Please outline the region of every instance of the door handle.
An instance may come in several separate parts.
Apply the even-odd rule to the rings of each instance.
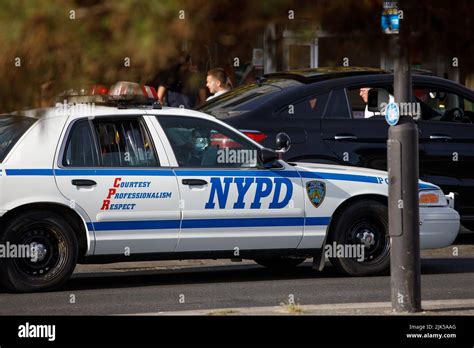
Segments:
[[[444,135],[430,135],[430,140],[452,140],[452,137]]]
[[[71,183],[76,186],[81,187],[85,187],[97,185],[97,184],[94,180],[82,179],[73,179]]]
[[[196,186],[200,186],[208,184],[209,183],[205,180],[199,179],[182,179],[182,183],[183,185]]]
[[[351,135],[335,135],[334,138],[334,140],[357,140],[357,136]]]

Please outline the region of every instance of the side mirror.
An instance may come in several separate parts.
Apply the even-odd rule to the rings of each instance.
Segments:
[[[263,164],[267,164],[279,159],[279,157],[278,153],[273,150],[266,148],[262,148],[260,152],[260,157]]]
[[[281,132],[276,135],[276,151],[280,153],[285,153],[290,149],[291,143],[290,137],[285,133],[283,132]]]
[[[382,108],[382,104],[388,105],[390,99],[389,94],[385,89],[381,89],[373,88],[369,90],[368,95],[368,111],[373,112],[380,113]]]

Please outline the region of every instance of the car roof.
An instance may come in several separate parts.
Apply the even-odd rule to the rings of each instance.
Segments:
[[[312,82],[308,80],[304,83],[296,80],[310,79],[292,72],[288,73],[281,73],[267,74],[264,78],[260,80],[258,86],[273,85],[275,81],[279,81],[290,80],[298,82],[290,88],[283,88],[277,93],[273,93],[258,105],[254,105],[253,110],[247,110],[241,107],[242,113],[237,112],[235,115],[246,114],[253,114],[259,117],[263,114],[270,114],[284,107],[299,100],[318,93],[326,93],[334,89],[351,88],[358,88],[365,85],[382,86],[389,84],[393,89],[394,75],[392,72],[369,68],[346,68],[336,69],[330,68],[326,76],[322,71],[320,80],[317,80],[317,69],[304,70],[310,77],[313,71],[316,71],[316,76]],[[412,81],[415,86],[420,84],[424,85],[449,89],[471,99],[474,99],[474,91],[460,84],[450,80],[432,75],[429,71],[417,69],[412,69]],[[213,99],[209,102],[201,106],[199,110],[208,107],[203,111],[214,115],[219,119],[229,119],[233,117],[231,113],[233,109],[239,107],[235,102],[232,107],[219,105],[221,98],[225,98],[226,94],[223,95]],[[244,85],[241,90],[246,91]]]
[[[346,76],[335,76],[329,79],[325,79],[311,83],[306,83],[289,90],[283,91],[280,95],[268,100],[266,103],[272,105],[275,103],[274,98],[280,98],[284,96],[290,98],[303,97],[306,95],[313,94],[316,90],[322,93],[333,89],[346,88],[372,84],[385,84],[390,83],[393,87],[394,77],[393,73],[387,72],[381,74],[365,74]],[[414,85],[423,84],[452,89],[452,90],[467,96],[474,98],[474,91],[456,82],[443,78],[426,74],[413,73],[412,76],[412,81]]]
[[[286,72],[280,72],[265,74],[264,77],[268,79],[284,78],[297,80],[303,83],[312,83],[336,78],[365,75],[372,75],[386,74],[390,73],[380,68],[366,67],[318,67],[320,68],[297,70],[293,70]]]
[[[40,119],[69,117],[72,119],[85,118],[83,117],[110,116],[145,115],[161,115],[188,116],[202,118],[213,120],[216,117],[197,111],[183,108],[165,107],[158,109],[147,108],[147,107],[132,106],[125,108],[119,108],[115,106],[110,106],[81,103],[77,103],[73,104],[69,104],[70,107],[65,106],[33,109],[16,112],[10,114],[18,115]]]

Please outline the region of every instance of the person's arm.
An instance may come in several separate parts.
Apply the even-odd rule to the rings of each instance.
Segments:
[[[205,88],[201,88],[199,89],[198,98],[198,106],[201,105],[206,102],[207,96],[207,92]]]
[[[164,105],[166,92],[166,87],[165,87],[161,85],[158,88],[157,94],[159,102],[163,105]]]

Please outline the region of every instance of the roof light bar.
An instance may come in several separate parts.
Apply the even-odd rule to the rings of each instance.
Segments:
[[[110,89],[103,85],[97,84],[93,85],[89,88],[84,88],[77,90],[72,89],[61,94],[60,98],[64,98],[71,103],[93,103],[117,106],[119,108],[142,107],[151,107],[155,109],[161,108],[156,91],[153,87],[138,84],[134,82],[120,81],[111,86]]]

